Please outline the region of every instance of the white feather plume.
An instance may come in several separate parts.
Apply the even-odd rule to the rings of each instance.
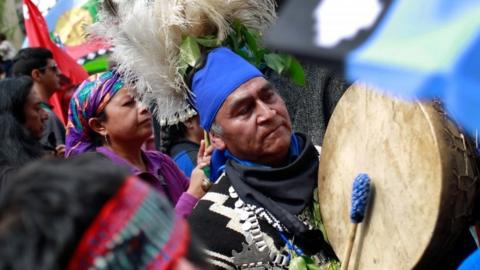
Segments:
[[[230,26],[233,21],[238,20],[248,27],[263,32],[275,19],[275,0],[108,0],[114,4],[114,8],[102,8],[99,13],[99,22],[92,27],[93,34],[104,37],[113,45],[114,49],[112,60],[116,62],[118,71],[123,73],[126,81],[132,83],[140,99],[147,104],[155,103],[157,110],[155,114],[161,124],[171,124],[185,120],[196,114],[188,104],[187,99],[190,90],[178,68],[179,56],[179,48],[184,36],[202,37],[209,35],[216,35],[221,42],[225,39],[231,30]]]

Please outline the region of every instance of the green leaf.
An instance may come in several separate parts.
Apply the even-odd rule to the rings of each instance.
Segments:
[[[307,267],[307,265],[303,257],[295,257],[291,259],[289,265],[289,270],[308,270]]]
[[[268,50],[265,49],[260,47],[258,51],[255,54],[256,62],[259,63],[259,66],[261,70],[263,70],[268,67],[266,64],[265,56],[268,52],[269,54]]]
[[[302,66],[296,58],[290,56],[291,60],[289,61],[288,70],[289,76],[296,84],[300,86],[304,86],[305,84],[305,75],[304,70]]]
[[[232,25],[234,31],[238,34],[242,33],[241,32],[242,26],[243,26],[241,22],[238,20],[234,20],[233,24]]]
[[[245,28],[244,37],[246,42],[246,46],[251,53],[251,54],[252,61],[257,68],[260,68],[266,66],[261,62],[263,62],[265,51],[260,45],[261,43],[259,36],[249,29]]]
[[[236,37],[233,35],[229,35],[227,39],[226,40],[225,45],[230,48],[235,52],[239,50],[239,44]]]
[[[304,260],[306,264],[307,269],[310,270],[320,270],[319,266],[318,266],[312,258],[308,256],[302,256],[302,257]]]
[[[341,268],[341,264],[337,261],[329,261],[327,265],[327,269],[325,270],[340,270]]]
[[[235,39],[236,47],[238,49],[240,49],[244,47],[246,43],[245,42],[243,32],[244,32],[246,28],[243,25],[239,20],[235,20],[233,23],[233,27],[234,31],[231,36]]]
[[[289,270],[319,270],[321,269],[315,262],[311,257],[307,256],[303,255],[305,256],[298,256],[291,259],[289,266]]]
[[[219,40],[215,37],[205,37],[201,38],[195,38],[196,42],[201,45],[208,48],[214,48],[219,46],[220,44]]]
[[[307,264],[307,269],[310,270],[320,270],[320,267],[315,264]]]
[[[186,37],[185,37],[180,47],[180,65],[185,64],[186,64],[192,67],[196,67],[199,63],[201,57],[200,48],[198,44],[193,37],[188,36]]]
[[[267,66],[279,74],[282,74],[285,69],[288,68],[285,62],[285,58],[278,54],[273,53],[269,53],[264,55],[264,58]]]
[[[250,62],[250,58],[248,53],[240,49],[238,50],[236,50],[235,53],[241,56],[246,60]]]
[[[255,38],[253,34],[252,35],[246,27],[244,30],[243,36],[244,35],[246,43],[250,50],[255,54],[258,50],[257,39]]]

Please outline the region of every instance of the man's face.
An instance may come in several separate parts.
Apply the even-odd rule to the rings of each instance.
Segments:
[[[47,64],[46,66],[39,69],[41,72],[40,79],[40,83],[44,85],[46,89],[47,89],[52,93],[60,89],[60,80],[58,67],[53,59],[49,59],[47,60]]]
[[[258,163],[274,166],[282,164],[287,156],[290,143],[292,130],[290,118],[284,102],[275,89],[269,82],[262,77],[256,77],[243,84],[228,96],[224,103],[218,112],[215,121],[223,130],[222,134],[212,134],[214,146],[220,149],[227,149],[238,158]]]

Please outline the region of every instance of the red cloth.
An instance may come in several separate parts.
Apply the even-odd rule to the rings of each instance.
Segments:
[[[96,52],[102,49],[106,50],[110,48],[111,47],[108,43],[103,40],[99,38],[94,38],[96,39],[90,39],[86,42],[79,45],[71,46],[65,46],[65,48],[69,55],[73,57],[74,59],[78,59],[83,57],[89,54],[89,53]]]
[[[51,40],[47,24],[37,7],[29,0],[24,0],[24,4],[28,8],[24,10],[25,27],[30,47],[41,47],[49,49],[53,54],[55,60],[61,73],[70,79],[72,84],[79,84],[88,77],[88,72],[62,49],[60,48]],[[53,106],[53,110],[62,122],[66,125],[66,120],[65,116],[68,109],[63,107],[62,108],[61,97],[64,94],[59,92],[54,94],[49,101]]]
[[[129,176],[113,197],[102,206],[97,215],[84,232],[68,264],[68,270],[107,269],[125,269],[126,265],[130,269],[163,270],[171,270],[179,259],[187,255],[190,244],[190,231],[186,220],[174,215],[167,200],[150,186],[134,176]]]

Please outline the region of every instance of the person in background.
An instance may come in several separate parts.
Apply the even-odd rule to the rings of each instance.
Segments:
[[[0,269],[19,270],[27,269],[50,270],[124,269],[183,270],[206,269],[188,225],[182,218],[175,216],[167,200],[147,184],[135,177],[129,175],[128,171],[113,165],[110,161],[96,153],[92,153],[68,160],[41,160],[22,169],[6,187],[7,191],[0,201]]]
[[[11,72],[11,68],[12,66],[13,60],[17,52],[16,48],[15,48],[11,42],[7,40],[6,35],[2,33],[0,33],[0,55],[2,58],[2,66],[6,74],[6,76],[10,76]]]
[[[162,127],[161,138],[162,146],[161,150],[170,156],[187,177],[190,177],[192,172],[196,165],[197,161],[197,155],[200,147],[200,143],[204,136],[204,130],[200,127],[198,115],[196,115],[182,122],[176,124]]]
[[[33,81],[28,77],[21,77],[17,78],[8,78],[0,81],[0,194],[3,193],[3,186],[7,182],[14,171],[31,161],[39,158],[46,154],[40,143],[38,141],[41,137],[45,127],[45,122],[48,117],[47,113],[41,108],[41,100],[35,91],[33,91]]]
[[[6,79],[6,73],[1,64],[2,63],[1,56],[0,59],[0,80],[4,79],[5,77]]]
[[[48,101],[53,94],[60,89],[60,83],[59,71],[52,54],[48,49],[42,48],[26,48],[19,51],[14,60],[12,71],[14,76],[27,76],[31,77],[34,83],[34,89],[42,100],[42,108],[48,113],[48,119],[44,133],[40,141],[42,144],[56,152],[57,156],[64,156],[65,146],[65,128],[63,124],[52,110],[52,106]]]
[[[79,85],[80,84],[73,84],[69,78],[62,74],[59,75],[60,79],[59,86],[60,84],[60,90],[62,93],[61,97],[60,102],[62,108],[67,108],[67,110],[62,110],[64,119],[67,119],[68,115],[68,109],[71,98],[76,89]]]
[[[154,186],[158,191],[166,195],[175,207],[175,211],[182,216],[188,215],[199,199],[205,194],[204,175],[202,168],[208,165],[210,160],[209,153],[212,149],[205,150],[204,143],[201,144],[198,157],[198,164],[193,171],[190,182],[169,157],[157,151],[148,151],[142,150],[142,145],[153,135],[151,115],[147,107],[137,101],[133,93],[122,80],[119,74],[113,71],[109,71],[91,78],[80,85],[71,100],[67,127],[66,146],[66,158],[90,151],[96,151],[106,156],[117,164],[128,168],[131,173]]]

